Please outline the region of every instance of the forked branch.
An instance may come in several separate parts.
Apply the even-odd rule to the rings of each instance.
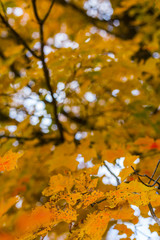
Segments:
[[[63,143],[64,139],[63,128],[61,123],[59,120],[58,113],[57,102],[54,96],[54,91],[52,88],[51,84],[51,80],[49,70],[45,61],[44,46],[45,46],[44,39],[44,32],[43,30],[44,24],[46,20],[50,13],[54,3],[54,0],[52,0],[51,4],[48,11],[47,12],[43,19],[42,19],[39,17],[37,8],[36,4],[36,0],[32,0],[33,9],[34,11],[35,17],[39,25],[40,38],[41,48],[41,56],[40,56],[42,63],[44,76],[45,78],[46,84],[51,94],[52,99],[53,109],[55,120],[57,126],[60,134],[60,138]]]
[[[4,17],[2,13],[0,13],[0,18],[2,22],[11,32],[18,41],[32,54],[35,58],[40,59],[40,55],[39,57],[30,47],[27,43],[17,31],[15,30],[14,29],[9,23],[6,17],[6,13]],[[3,4],[1,0],[0,2],[3,7]]]
[[[135,174],[138,175],[138,178],[140,182],[144,184],[144,185],[148,187],[152,187],[156,185],[157,183],[159,190],[160,188],[160,183],[158,182],[160,178],[160,177],[159,175],[155,181],[153,178],[159,166],[160,162],[160,160],[159,160],[151,177],[150,177],[147,175],[146,174],[142,175],[140,174],[131,166],[134,171]],[[149,202],[148,206],[151,214],[156,223],[160,226],[160,220],[156,215],[150,202]],[[145,177],[149,179],[148,184],[147,184],[143,181],[142,180],[140,177]],[[153,182],[153,184],[151,184],[149,183]]]
[[[43,71],[47,86],[51,94],[52,98],[53,110],[56,124],[58,128],[60,135],[61,142],[65,141],[64,140],[63,129],[62,125],[59,120],[58,113],[57,102],[54,96],[54,92],[52,89],[50,76],[48,67],[47,66],[45,61],[44,46],[44,37],[43,26],[49,15],[52,9],[54,2],[54,0],[51,1],[51,4],[47,12],[43,18],[42,19],[39,17],[37,8],[36,4],[36,0],[32,0],[32,3],[35,16],[37,21],[39,25],[40,36],[41,48],[41,52],[40,56],[35,53],[30,47],[20,34],[10,25],[7,18],[6,13],[2,14],[1,12],[0,14],[0,18],[2,22],[11,32],[20,43],[37,59],[41,60],[42,62],[43,67]],[[3,7],[3,4],[1,0],[0,1],[0,2]],[[3,11],[5,11],[5,10],[2,6]]]

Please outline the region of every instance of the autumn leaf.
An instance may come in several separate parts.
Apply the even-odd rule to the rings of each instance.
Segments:
[[[10,234],[4,233],[0,233],[0,238],[4,240],[15,240],[15,237]]]
[[[102,153],[102,157],[104,160],[108,160],[107,161],[112,163],[112,162],[118,158],[123,157],[124,157],[125,153],[123,149],[120,148],[120,149],[113,150],[109,149],[103,150]]]
[[[15,153],[11,151],[13,150],[11,150],[6,153],[5,154],[3,157],[0,157],[0,171],[10,171],[16,168],[17,166],[17,160],[24,154],[20,153]]]
[[[148,203],[153,206],[152,219],[155,223],[149,229],[159,235],[160,199],[159,182],[160,168],[159,164],[160,154],[160,80],[160,46],[159,35],[160,1],[138,0],[107,1],[103,0],[90,1],[86,0],[54,1],[0,0],[0,148],[1,152],[0,163],[0,240],[30,240],[50,238],[56,239],[91,240],[111,239],[113,228],[119,230],[119,235],[125,233],[123,239],[136,238],[140,232],[128,229],[128,224],[134,225],[137,230],[140,217],[148,218]],[[140,210],[139,216],[135,216],[134,207]],[[23,161],[19,160],[24,151]],[[105,160],[109,163],[106,169]],[[150,232],[147,237],[152,238]],[[142,227],[145,232],[145,224]]]
[[[130,237],[133,233],[133,231],[131,229],[127,228],[128,227],[124,224],[117,224],[114,228],[118,230],[119,230],[119,235],[121,235],[125,233],[126,235],[127,233],[127,237]]]
[[[80,228],[80,229],[73,231],[73,232],[67,239],[69,240],[76,239],[85,239],[85,240],[89,239],[100,240],[107,227],[107,225],[109,221],[109,217],[107,213],[108,212],[95,212],[95,213],[88,215],[85,222]]]
[[[38,230],[40,227],[49,226],[49,225],[51,221],[51,215],[50,210],[46,208],[43,206],[39,207],[37,207],[37,208],[32,211],[34,212],[29,213],[25,213],[20,216],[17,220],[16,225],[16,234],[17,236],[21,236],[25,235],[29,237],[32,232]]]
[[[7,200],[7,201],[3,199],[0,200],[0,217],[4,214],[17,202],[19,198],[16,196],[17,197],[13,197]]]
[[[141,151],[146,150],[150,150],[155,149],[160,150],[160,139],[157,139],[155,142],[154,139],[147,137],[143,138],[140,138],[135,141],[135,144],[140,146]]]

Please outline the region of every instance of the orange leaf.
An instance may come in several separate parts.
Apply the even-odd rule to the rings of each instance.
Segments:
[[[0,171],[10,171],[16,168],[17,166],[17,160],[24,154],[20,153],[16,153],[11,151],[13,150],[8,151],[3,157],[0,157]]]
[[[12,235],[5,233],[0,233],[0,239],[3,240],[14,240],[15,239]]]
[[[5,213],[18,201],[18,197],[13,197],[7,200],[7,201],[3,199],[0,200],[0,217]]]
[[[123,149],[119,149],[115,150],[107,149],[108,150],[103,150],[102,153],[102,157],[104,160],[108,160],[107,161],[112,163],[115,159],[122,157],[124,157],[125,153]]]
[[[130,228],[129,230],[125,224],[116,224],[115,228],[114,226],[115,229],[119,230],[119,234],[121,235],[125,233],[126,233],[129,238],[133,233],[133,232]]]
[[[51,220],[51,215],[50,210],[44,207],[45,206],[39,206],[41,207],[37,207],[32,213],[28,214],[29,213],[23,213],[25,214],[21,215],[17,221],[16,225],[17,231],[18,233],[23,234],[29,232],[35,231],[35,230],[40,228],[41,227],[49,224]]]

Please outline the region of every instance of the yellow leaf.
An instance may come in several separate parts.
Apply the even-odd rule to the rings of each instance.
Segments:
[[[17,160],[24,154],[20,153],[15,153],[11,151],[13,150],[8,151],[3,157],[0,157],[0,171],[10,171],[16,168],[17,166]]]
[[[50,186],[46,188],[43,192],[43,193],[45,196],[49,196],[57,192],[66,190],[70,191],[70,190],[72,187],[74,183],[73,178],[73,177],[69,175],[70,176],[64,176],[60,174],[53,176],[50,178]]]
[[[3,199],[0,200],[0,217],[5,213],[18,201],[18,197],[13,197],[7,200],[7,201]]]

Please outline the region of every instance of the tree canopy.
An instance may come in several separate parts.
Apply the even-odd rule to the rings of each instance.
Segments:
[[[160,233],[160,130],[160,2],[147,0],[142,1],[134,0],[28,0],[0,0],[0,180],[0,240],[57,240],[64,239],[68,240],[135,239],[160,239]]]

